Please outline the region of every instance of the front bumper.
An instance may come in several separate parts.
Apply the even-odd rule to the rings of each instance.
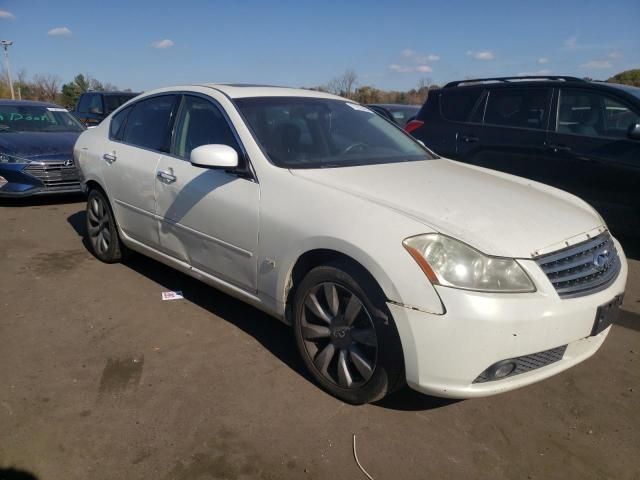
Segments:
[[[526,294],[491,294],[467,291],[444,287],[436,287],[447,312],[443,315],[431,314],[392,303],[388,304],[399,332],[403,348],[407,382],[411,388],[430,395],[452,398],[470,398],[498,394],[548,378],[587,359],[597,351],[610,331],[610,327],[595,336],[590,336],[598,307],[605,304],[624,292],[627,275],[627,265],[620,244],[615,242],[621,257],[622,267],[615,281],[604,290],[578,298],[561,299],[545,275],[533,261],[520,262],[539,289],[535,292]],[[490,366],[500,361],[547,351],[567,344],[566,350],[560,360],[521,374],[482,383],[473,383],[478,376]]]
[[[27,164],[0,164],[0,175],[8,182],[0,188],[0,197],[25,197],[39,195],[74,193],[81,192],[81,188],[77,169],[74,165],[68,166],[61,165],[57,162],[51,163],[42,162]]]

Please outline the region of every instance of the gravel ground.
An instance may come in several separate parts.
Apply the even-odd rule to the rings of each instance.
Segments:
[[[84,245],[84,199],[71,197],[62,199],[0,202],[0,479],[36,478],[46,480],[137,478],[170,479],[353,479],[364,478],[353,458],[352,435],[356,433],[358,458],[374,479],[640,479],[640,255],[629,260],[630,274],[622,315],[601,350],[587,362],[544,382],[496,397],[456,402],[432,398],[405,390],[376,405],[353,407],[328,396],[311,382],[298,359],[289,329],[262,313],[152,260],[137,256],[123,264],[105,265],[93,258]],[[161,291],[183,289],[185,300],[161,301]]]

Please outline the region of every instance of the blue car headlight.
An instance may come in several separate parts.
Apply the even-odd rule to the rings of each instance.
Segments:
[[[26,164],[30,163],[30,160],[17,156],[4,153],[0,153],[0,164]]]

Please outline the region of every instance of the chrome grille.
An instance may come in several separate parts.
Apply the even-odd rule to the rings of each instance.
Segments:
[[[619,273],[621,265],[617,251],[609,233],[605,232],[585,242],[535,259],[538,264],[550,280],[560,297],[564,298],[575,297],[590,294],[605,288],[613,282]]]
[[[490,381],[499,380],[503,378],[507,378],[546,366],[556,362],[562,359],[568,345],[564,345],[552,349],[520,357],[510,360],[511,361],[516,364],[516,368],[510,374],[505,377],[499,378],[492,378],[490,371],[491,367],[483,372],[475,379],[473,383],[482,383]]]
[[[72,159],[70,164],[65,164],[66,162],[32,162],[22,171],[33,176],[42,181],[46,190],[54,190],[71,189],[76,187],[80,187],[78,171]]]

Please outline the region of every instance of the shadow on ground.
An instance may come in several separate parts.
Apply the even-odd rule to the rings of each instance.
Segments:
[[[0,480],[38,480],[37,477],[30,473],[25,471],[12,468],[0,468]]]
[[[150,279],[168,290],[182,290],[185,299],[208,311],[214,315],[234,325],[257,340],[260,344],[296,373],[315,385],[314,381],[304,365],[297,351],[291,328],[274,318],[249,305],[161,263],[137,253],[122,263],[128,267]],[[386,409],[412,411],[439,408],[450,404],[455,401],[426,396],[408,388],[403,389],[374,404]],[[86,237],[85,212],[81,210],[69,216],[67,221],[82,239],[86,248],[90,247]]]

